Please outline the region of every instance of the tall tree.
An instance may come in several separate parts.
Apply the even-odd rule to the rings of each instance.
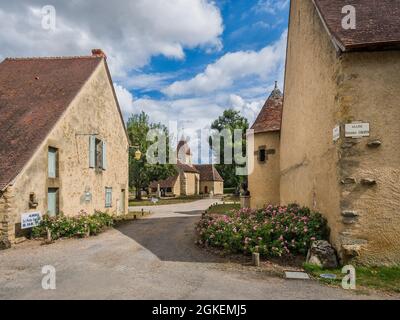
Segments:
[[[168,139],[168,129],[160,123],[151,123],[147,114],[143,112],[142,113],[131,116],[127,124],[127,129],[130,140],[133,146],[137,146],[142,154],[142,158],[140,160],[136,160],[134,156],[135,150],[131,150],[129,153],[129,178],[130,186],[135,189],[136,199],[141,200],[141,192],[143,188],[147,188],[152,181],[165,179],[177,173],[175,166],[167,164],[150,164],[147,162],[146,155],[148,148],[155,142],[147,141],[147,134],[152,129],[158,129],[163,131]]]
[[[236,163],[234,158],[232,160],[232,164],[225,163],[224,142],[232,151],[232,156],[234,153],[234,129],[241,129],[243,132],[241,144],[243,155],[246,155],[246,131],[249,127],[248,119],[240,115],[240,112],[232,109],[229,109],[224,111],[222,116],[221,116],[212,123],[211,128],[218,131],[220,133],[224,130],[230,130],[232,137],[232,141],[225,141],[221,137],[220,146],[220,157],[219,162],[221,163],[215,166],[225,181],[225,186],[229,188],[235,188],[239,190],[241,183],[247,179],[243,176],[237,175],[236,168],[242,166],[242,165]],[[216,138],[214,134],[209,141],[211,148],[213,148],[212,140]],[[214,155],[217,156],[216,151],[218,151],[213,149]]]

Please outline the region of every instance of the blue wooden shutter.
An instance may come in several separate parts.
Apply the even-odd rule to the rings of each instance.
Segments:
[[[91,135],[89,138],[89,167],[91,168],[95,168],[96,150],[96,146],[95,148],[96,143],[96,139],[95,136]]]
[[[56,178],[57,176],[57,169],[56,171],[57,163],[57,150],[53,148],[49,148],[48,151],[48,177],[51,178]]]
[[[51,217],[55,217],[58,213],[58,191],[59,190],[50,188],[48,191],[48,215]]]
[[[106,153],[107,155],[106,148],[106,144],[103,140],[102,145],[102,169],[105,170],[106,170],[107,165],[107,161],[105,160],[107,160]]]
[[[111,208],[112,206],[112,188],[106,187],[105,192],[105,207],[107,208]]]

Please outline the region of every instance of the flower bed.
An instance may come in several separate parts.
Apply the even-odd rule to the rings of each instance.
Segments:
[[[198,244],[212,247],[221,248],[233,253],[239,253],[250,254],[257,251],[261,256],[280,257],[286,255],[306,255],[311,243],[316,240],[327,240],[329,233],[326,220],[322,217],[320,213],[314,212],[307,208],[293,204],[286,207],[270,206],[261,210],[243,209],[229,212],[224,215],[205,215],[198,224],[196,228],[199,235]]]
[[[89,215],[82,210],[78,216],[70,217],[62,215],[59,215],[55,217],[50,217],[46,214],[43,218],[42,221],[38,227],[33,228],[32,233],[32,237],[35,238],[49,237],[50,235],[51,240],[56,240],[62,238],[82,237],[96,235],[102,232],[108,227],[112,227],[114,223],[113,216],[107,213],[97,212],[93,215]]]

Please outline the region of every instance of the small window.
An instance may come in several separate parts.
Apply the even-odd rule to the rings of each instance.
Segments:
[[[54,217],[58,215],[59,213],[59,189],[55,188],[49,188],[48,191],[48,214],[50,217]]]
[[[90,165],[89,166],[90,168],[94,168],[100,170],[106,170],[106,143],[103,141],[99,139],[94,136],[90,136],[89,147],[89,161]]]
[[[167,193],[172,193],[172,188],[170,187],[167,188]]]
[[[49,147],[48,150],[48,178],[57,178],[58,176],[58,150],[57,148]]]
[[[107,208],[111,208],[112,206],[112,188],[106,187],[105,192],[105,207]]]
[[[266,162],[266,158],[267,154],[266,153],[266,149],[264,148],[260,148],[259,151],[259,157],[258,155],[259,162],[264,163]]]

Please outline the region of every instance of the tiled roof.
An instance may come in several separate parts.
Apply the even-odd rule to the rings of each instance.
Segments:
[[[187,155],[191,155],[191,151],[189,146],[187,142],[188,141],[181,139],[183,140],[180,140],[177,146],[177,152],[179,156],[179,153],[183,153]]]
[[[282,114],[283,108],[283,96],[281,92],[275,84],[275,88],[270,95],[258,116],[255,122],[251,128],[257,133],[266,132],[280,131],[281,127]]]
[[[154,181],[150,184],[150,188],[158,188],[158,185],[160,185],[160,188],[173,188],[175,185],[179,176],[180,175],[176,175],[171,177],[170,177],[164,180],[158,181]]]
[[[178,161],[177,165],[178,169],[182,170],[183,172],[190,173],[199,173],[199,172],[194,166],[187,164],[181,163],[183,162]]]
[[[224,180],[214,166],[209,164],[205,164],[207,165],[194,165],[194,166],[200,173],[200,181],[214,181],[223,182]]]
[[[400,0],[313,0],[321,18],[336,45],[343,51],[368,50],[400,48]],[[346,16],[342,12],[342,8],[347,5],[352,5],[356,10],[356,28],[347,30],[342,27],[342,19]]]
[[[2,190],[16,177],[33,155],[36,150],[46,137],[77,94],[102,60],[100,56],[82,57],[32,58],[7,59],[0,63],[0,190]]]

